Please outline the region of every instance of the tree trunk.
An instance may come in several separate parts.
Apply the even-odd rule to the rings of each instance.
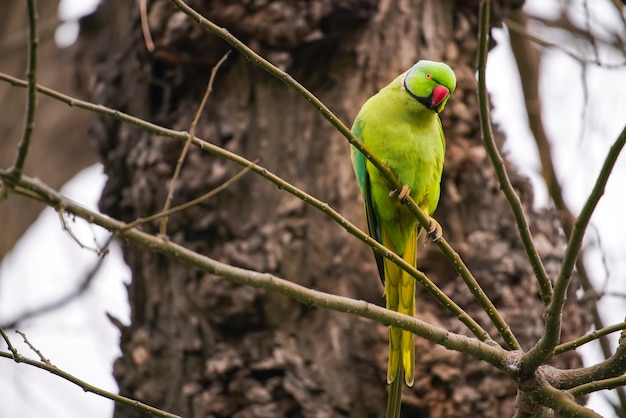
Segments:
[[[234,284],[222,278],[196,271],[145,249],[127,246],[124,255],[134,274],[129,289],[131,324],[122,330],[121,355],[114,369],[121,393],[186,417],[379,417],[385,415],[387,328],[357,317],[306,306],[271,292]],[[458,87],[442,117],[448,143],[440,208],[435,215],[449,238],[528,349],[542,332],[542,304],[510,210],[500,191],[480,138],[474,78],[478,2],[406,0],[377,2],[373,0],[284,2],[190,1],[190,5],[286,70],[349,124],[367,98],[421,58],[446,61],[457,73]],[[220,261],[273,274],[312,288],[383,304],[382,291],[371,250],[315,209],[255,175],[249,174],[212,199],[171,217],[167,233],[172,240]],[[324,201],[364,228],[361,198],[352,171],[347,142],[305,100],[235,52],[220,69],[195,135],[249,158]],[[147,53],[135,3],[118,0],[103,1],[96,18],[103,23],[97,35],[84,40],[81,48],[103,52],[94,55],[93,100],[174,129],[188,130],[204,91],[212,67],[230,47],[181,14],[166,0],[150,1],[149,22],[157,50]],[[100,203],[105,213],[129,221],[161,211],[182,144],[105,117],[92,130],[109,179]],[[511,416],[516,386],[489,365],[418,339],[416,384],[404,393],[403,417]],[[181,173],[173,204],[186,202],[218,186],[242,168],[197,149],[191,149]],[[533,233],[550,274],[556,274],[562,243],[553,212],[531,210],[532,192],[526,179],[510,174],[529,211]],[[484,325],[489,323],[452,267],[432,245],[420,248],[420,268]],[[418,317],[457,332],[467,331],[426,294],[419,294]],[[583,331],[580,312],[571,305],[565,336]],[[118,406],[115,417],[136,417],[136,412]],[[579,365],[577,356],[560,356],[560,364]],[[144,227],[153,233],[158,231],[158,222]],[[495,21],[507,12],[496,8]]]

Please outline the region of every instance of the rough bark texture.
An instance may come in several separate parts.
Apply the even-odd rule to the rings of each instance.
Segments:
[[[122,353],[114,369],[121,393],[187,417],[379,417],[384,415],[387,330],[371,321],[301,305],[285,297],[254,288],[238,286],[220,278],[183,267],[175,261],[129,245],[124,254],[134,274],[129,290],[133,321],[122,332]],[[317,1],[190,1],[202,14],[222,25],[302,82],[349,124],[366,98],[421,58],[447,61],[457,72],[459,86],[442,117],[448,143],[441,205],[436,215],[446,234],[528,349],[542,332],[542,305],[509,208],[501,194],[480,139],[475,91],[474,65],[476,48],[477,1]],[[239,266],[269,272],[309,287],[383,304],[382,291],[370,250],[320,213],[257,176],[250,174],[216,197],[170,218],[168,233],[171,239],[210,257]],[[323,200],[364,226],[361,201],[350,163],[348,145],[306,101],[239,55],[233,53],[218,75],[196,135],[252,159]],[[175,129],[188,130],[204,90],[211,68],[229,47],[162,0],[150,1],[149,22],[157,49],[152,55],[146,51],[134,2],[107,0],[89,21],[108,22],[83,41],[83,50],[94,52],[93,100]],[[512,414],[516,386],[486,364],[419,340],[416,386],[404,392],[404,417],[504,417]],[[181,144],[108,119],[101,119],[92,131],[110,179],[99,204],[106,213],[128,221],[157,212],[162,208]],[[197,149],[190,150],[175,197],[175,205],[198,196],[225,181],[241,168]],[[512,177],[529,211],[533,233],[550,274],[557,272],[562,244],[553,212],[531,210],[532,191],[528,182],[512,172]],[[488,327],[489,323],[449,264],[432,245],[421,248],[421,268],[450,295]],[[419,295],[418,316],[460,333],[465,329],[427,295]],[[585,329],[579,309],[570,303],[564,334],[579,334]],[[580,365],[577,356],[561,356],[556,365]],[[119,407],[114,415],[119,418],[137,416],[135,411]],[[506,13],[506,7],[495,7],[496,20]],[[156,233],[157,224],[145,228]]]
[[[91,115],[85,112],[79,112],[50,98],[39,96],[38,108],[31,148],[25,169],[26,174],[43,179],[52,187],[59,188],[82,169],[96,162],[96,155],[88,140],[87,129]],[[71,49],[60,50],[54,42],[54,32],[59,23],[57,15],[58,1],[38,2],[39,26],[39,54],[38,83],[76,97],[78,93]],[[0,71],[19,78],[25,78],[27,66],[28,21],[25,2],[18,0],[4,0],[0,17]],[[14,162],[18,144],[23,134],[26,90],[0,82],[0,167],[7,168]],[[0,262],[37,217],[43,206],[33,200],[13,195],[0,204]]]

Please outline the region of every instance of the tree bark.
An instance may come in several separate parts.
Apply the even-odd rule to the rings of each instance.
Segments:
[[[129,289],[132,322],[122,330],[122,355],[113,368],[121,393],[186,417],[379,417],[385,415],[387,328],[357,317],[304,306],[285,297],[189,269],[173,260],[127,245],[124,255],[134,274]],[[446,61],[457,73],[458,87],[442,117],[448,143],[440,208],[435,214],[445,233],[508,321],[527,350],[542,332],[542,303],[512,217],[481,143],[476,100],[475,63],[478,2],[405,0],[397,1],[356,0],[332,2],[319,0],[306,2],[189,1],[190,5],[289,72],[349,124],[367,98],[421,58]],[[169,218],[168,237],[194,250],[224,262],[277,275],[309,287],[383,304],[382,291],[371,250],[316,210],[251,173],[210,200]],[[362,203],[352,171],[347,143],[306,101],[235,52],[220,69],[195,135],[253,160],[324,201],[364,228]],[[105,22],[92,37],[83,40],[81,49],[102,51],[94,55],[93,100],[174,129],[188,130],[204,91],[212,67],[230,47],[181,14],[167,0],[150,1],[149,22],[157,50],[147,53],[134,2],[107,0],[92,19]],[[109,179],[99,206],[109,215],[129,221],[161,211],[182,144],[106,118],[99,120],[92,131]],[[404,392],[403,417],[500,417],[512,415],[516,386],[489,365],[418,339],[416,384]],[[241,168],[198,149],[190,149],[176,191],[174,205],[211,191]],[[551,275],[558,270],[563,243],[554,212],[532,210],[532,191],[527,180],[512,172],[511,176],[527,207],[536,243]],[[456,273],[434,246],[428,244],[419,248],[420,268],[484,325],[490,324]],[[418,317],[457,332],[467,331],[426,294],[419,294]],[[565,336],[581,334],[587,325],[579,307],[569,303]],[[557,357],[557,366],[580,365],[577,355]],[[119,407],[114,415],[119,418],[137,416],[135,411]],[[494,18],[497,23],[508,10],[496,6]],[[144,227],[157,233],[158,222]]]

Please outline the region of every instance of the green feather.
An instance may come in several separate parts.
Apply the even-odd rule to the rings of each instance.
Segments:
[[[424,212],[430,216],[436,208],[439,200],[441,179],[445,150],[445,141],[438,113],[443,109],[456,86],[456,78],[450,67],[443,63],[428,61],[420,61],[409,70],[402,74],[372,97],[364,104],[355,120],[352,131],[372,153],[391,169],[401,184],[409,187],[411,196]],[[394,188],[384,177],[356,148],[352,147],[352,161],[357,180],[363,196],[369,232],[372,237],[400,256],[409,264],[416,266],[417,242],[420,230],[416,220],[406,207],[390,193]],[[399,416],[402,376],[407,385],[412,386],[414,379],[414,337],[410,332],[390,327],[389,354],[387,381],[391,384],[387,409],[388,418]],[[375,253],[379,274],[384,284],[387,308],[411,316],[415,314],[415,279],[390,261]]]

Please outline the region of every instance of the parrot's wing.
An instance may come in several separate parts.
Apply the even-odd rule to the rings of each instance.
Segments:
[[[369,184],[365,185],[369,182],[366,166],[366,158],[359,150],[352,146],[351,149],[351,156],[354,169],[357,178],[358,184],[364,199],[369,195]],[[353,124],[352,131],[355,136],[363,143],[361,119],[357,117]]]
[[[366,172],[366,182],[367,192],[365,200],[365,210],[369,233],[375,240],[382,244],[381,239],[380,225],[375,211],[372,204],[371,194],[369,193],[370,187],[369,175]],[[375,258],[378,270],[383,286],[385,285],[384,262],[384,257],[376,251],[374,251]]]
[[[370,180],[366,167],[367,158],[357,149],[352,146],[352,160],[357,179],[365,204],[365,213],[368,225],[369,235],[382,245],[382,235],[380,229],[380,224],[372,202]],[[375,258],[380,278],[384,286],[385,283],[384,264],[384,257],[380,254],[374,251]],[[361,122],[359,117],[354,122],[352,130],[356,137],[363,143]]]

